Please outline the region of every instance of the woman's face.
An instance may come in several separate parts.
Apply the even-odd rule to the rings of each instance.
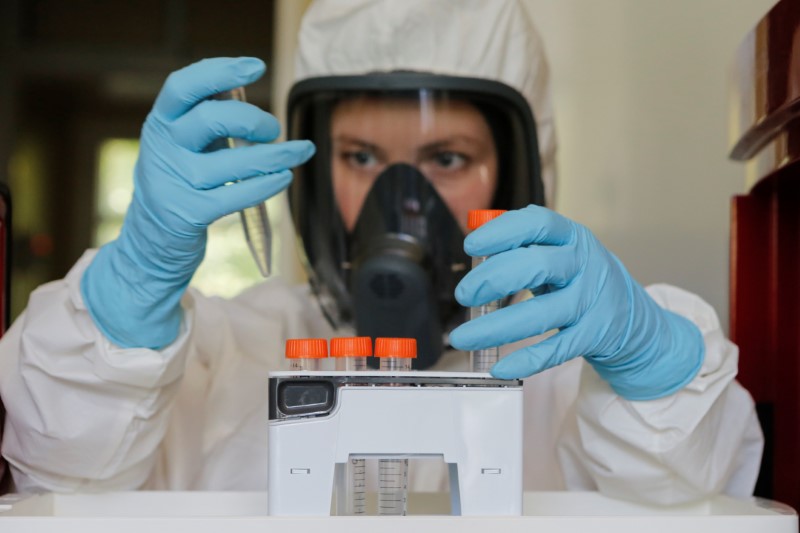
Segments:
[[[338,104],[332,116],[332,175],[334,192],[346,229],[352,232],[364,201],[376,178],[389,166],[396,163],[405,163],[415,166],[431,183],[447,205],[461,227],[466,232],[468,210],[490,208],[497,183],[497,160],[496,151],[489,126],[477,108],[464,101],[433,101],[421,108],[419,101],[399,99],[371,99],[366,97],[344,101]]]

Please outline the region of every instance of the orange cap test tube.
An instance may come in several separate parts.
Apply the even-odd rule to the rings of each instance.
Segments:
[[[287,339],[285,347],[285,357],[289,362],[290,370],[319,370],[319,361],[328,357],[328,344],[326,339],[312,338],[304,339]]]
[[[370,337],[342,337],[340,338],[332,338],[330,342],[330,356],[335,358],[335,364],[336,370],[349,371],[362,371],[367,370],[367,358],[373,355],[372,341]]]
[[[380,370],[387,370],[402,371],[411,370],[413,359],[417,357],[417,346],[416,339],[412,338],[377,338],[375,342],[375,356],[380,358]]]
[[[495,347],[479,350],[474,350],[470,352],[470,365],[472,370],[476,372],[489,372],[490,368],[499,360],[499,349]],[[468,228],[473,231],[486,223],[502,215],[507,210],[471,210],[468,214]],[[470,320],[485,315],[498,309],[500,305],[499,300],[470,308]],[[487,256],[478,256],[472,258],[472,267],[473,269],[487,260]]]

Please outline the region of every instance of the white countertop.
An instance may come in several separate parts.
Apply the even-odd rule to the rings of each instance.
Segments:
[[[676,533],[798,533],[798,516],[790,507],[766,500],[743,501],[721,496],[700,503],[672,508],[657,508],[611,499],[596,493],[564,492],[539,492],[524,494],[524,515],[517,517],[469,517],[440,515],[449,509],[448,496],[441,494],[412,494],[409,498],[409,511],[416,514],[404,517],[271,517],[266,515],[267,499],[264,492],[146,492],[142,491],[92,494],[46,494],[33,496],[13,495],[0,496],[0,533],[21,533],[149,533],[187,531],[194,533],[284,532],[299,533],[378,532],[496,533],[500,531],[534,533],[584,533],[591,532],[614,533]]]

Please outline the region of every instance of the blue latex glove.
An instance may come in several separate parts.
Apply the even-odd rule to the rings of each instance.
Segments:
[[[463,278],[456,290],[456,298],[462,305],[473,306],[509,296],[526,289],[548,288],[549,292],[465,323],[452,332],[450,339],[453,346],[463,350],[480,349],[514,342],[559,328],[558,332],[542,342],[513,352],[494,365],[491,375],[506,379],[526,377],[582,355],[621,397],[631,400],[648,400],[670,395],[683,387],[694,378],[704,360],[704,341],[698,328],[688,320],[658,306],[629,274],[620,261],[603,246],[588,229],[543,207],[530,206],[524,209],[506,213],[475,230],[465,239],[465,251],[472,256],[493,256]]]
[[[280,133],[280,125],[274,117],[251,104],[233,100],[208,100],[211,95],[252,83],[265,72],[264,62],[254,58],[218,58],[201,61],[170,74],[142,128],[139,157],[134,171],[134,194],[119,237],[99,250],[82,278],[81,289],[84,301],[96,325],[114,343],[123,347],[161,348],[171,343],[178,335],[182,314],[180,299],[205,253],[208,226],[220,217],[263,202],[288,186],[292,178],[290,168],[306,162],[314,154],[314,145],[308,141],[262,144],[204,153],[206,147],[218,138],[235,137],[258,143],[272,142]]]

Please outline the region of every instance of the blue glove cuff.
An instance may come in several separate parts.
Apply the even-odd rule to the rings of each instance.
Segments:
[[[634,306],[640,306],[630,314],[651,323],[630,323],[626,341],[621,344],[620,353],[607,357],[586,357],[600,376],[607,381],[616,393],[627,400],[640,401],[653,400],[674,394],[693,380],[702,366],[705,355],[705,344],[702,334],[697,326],[686,318],[659,307],[637,283],[631,290],[634,295]]]
[[[182,318],[181,298],[204,254],[205,239],[172,239],[174,246],[170,246],[170,264],[164,264],[164,251],[156,248],[165,244],[162,240],[150,239],[146,236],[164,235],[164,229],[133,201],[119,238],[100,249],[82,276],[80,289],[85,305],[96,326],[107,338],[120,347],[160,349],[172,343],[178,335]]]

